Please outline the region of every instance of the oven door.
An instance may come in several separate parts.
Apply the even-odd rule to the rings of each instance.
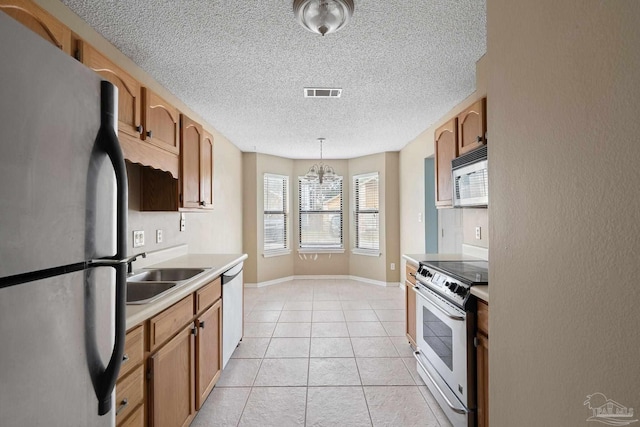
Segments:
[[[416,340],[418,348],[415,354],[417,360],[419,372],[454,425],[469,425],[469,414],[474,405],[469,399],[469,395],[474,396],[473,390],[469,390],[468,371],[469,364],[468,353],[470,346],[468,331],[469,326],[473,321],[470,314],[453,305],[432,291],[423,287],[415,289],[416,295]],[[460,422],[453,422],[457,418]]]

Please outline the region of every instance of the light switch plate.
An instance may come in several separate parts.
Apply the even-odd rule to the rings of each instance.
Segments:
[[[481,240],[481,226],[480,228],[479,226],[475,228],[475,237],[477,240]]]
[[[136,230],[138,231],[133,231],[133,247],[135,248],[144,246],[144,231],[140,230]]]

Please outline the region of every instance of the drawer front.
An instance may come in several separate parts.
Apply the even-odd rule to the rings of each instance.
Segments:
[[[416,283],[416,277],[417,269],[412,265],[408,263],[406,265],[406,280],[410,282],[411,284],[415,285]]]
[[[221,297],[221,278],[217,278],[217,279],[205,286],[200,289],[196,292],[196,312],[199,313],[208,307]]]
[[[183,328],[193,317],[194,312],[193,293],[182,300],[162,312],[150,320],[150,350],[153,350]]]
[[[479,300],[478,301],[477,314],[477,318],[478,330],[488,336],[489,334],[489,311],[488,304],[483,301]]]
[[[123,357],[123,359],[118,379],[122,378],[130,372],[138,365],[142,363],[144,355],[144,342],[143,325],[139,325],[129,331],[126,335],[125,347]]]
[[[142,403],[144,396],[144,367],[140,366],[129,375],[125,377],[116,384],[116,421],[123,420],[128,417],[140,403]]]
[[[122,422],[118,422],[117,427],[144,427],[144,412],[145,406],[140,404],[132,413],[127,419]]]

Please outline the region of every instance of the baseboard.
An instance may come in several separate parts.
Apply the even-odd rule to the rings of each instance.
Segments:
[[[257,288],[269,286],[294,280],[294,276],[289,276],[281,278],[275,279],[269,281],[254,283],[249,283],[245,282],[244,285],[245,288]]]
[[[246,283],[243,285],[247,288],[259,288],[295,280],[351,280],[383,287],[402,287],[402,284],[398,282],[385,282],[357,276],[345,275],[297,275],[295,276],[289,276],[268,281],[255,283]]]

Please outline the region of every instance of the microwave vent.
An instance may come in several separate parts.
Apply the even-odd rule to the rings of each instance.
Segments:
[[[487,160],[487,145],[476,149],[452,160],[452,169],[454,169],[470,164],[483,160]]]

